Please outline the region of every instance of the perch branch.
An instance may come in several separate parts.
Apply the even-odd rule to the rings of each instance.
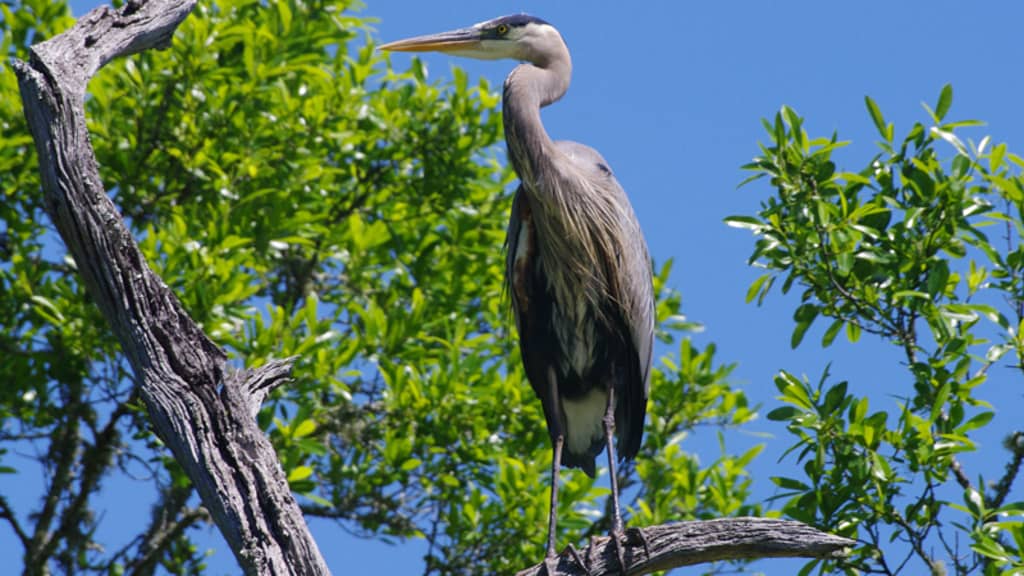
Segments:
[[[845,554],[845,549],[856,544],[852,540],[828,534],[796,521],[747,517],[743,518],[727,518],[705,521],[691,521],[627,530],[625,546],[628,575],[635,576],[678,567],[724,560],[791,557],[820,558],[840,557]],[[555,576],[597,576],[622,574],[610,538],[594,538],[590,546],[574,555],[566,549],[559,557]],[[540,563],[518,573],[518,576],[540,576],[545,574],[544,564]],[[588,566],[580,567],[576,557]]]

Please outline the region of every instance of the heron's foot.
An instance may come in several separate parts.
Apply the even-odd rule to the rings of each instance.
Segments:
[[[626,576],[628,568],[625,559],[625,555],[623,545],[623,541],[626,537],[624,533],[620,530],[616,531],[613,530],[610,536],[614,546],[616,555],[622,575]]]
[[[543,562],[545,573],[549,576],[556,576],[558,573],[558,566],[563,556],[569,556],[582,570],[588,576],[594,576],[590,569],[590,563],[583,560],[580,554],[572,544],[568,544],[561,554],[555,554],[553,551],[549,550]]]
[[[590,567],[589,548],[588,551],[588,557],[586,563],[582,558],[574,546],[570,542],[563,552],[564,555],[567,551],[575,562],[583,571],[588,576],[593,576]]]
[[[543,562],[546,575],[549,576],[556,576],[557,574],[558,556],[549,554],[545,558]]]
[[[651,556],[650,551],[649,544],[641,529],[632,527],[625,530],[625,537],[627,544],[634,547],[637,546],[642,546],[645,556],[645,558],[649,560]]]
[[[595,562],[594,554],[599,553],[596,543],[596,536],[591,535],[589,539],[589,543],[587,549],[587,559],[588,565],[593,566]]]

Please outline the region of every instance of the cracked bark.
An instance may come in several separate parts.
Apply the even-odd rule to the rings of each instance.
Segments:
[[[71,253],[89,293],[111,325],[129,361],[155,431],[187,473],[246,574],[325,574],[329,573],[290,490],[272,447],[253,418],[270,390],[287,381],[292,359],[277,360],[254,370],[234,372],[226,364],[226,354],[205,335],[158,276],[147,265],[127,226],[104,190],[85,124],[84,99],[89,79],[109,60],[153,48],[166,48],[176,28],[192,10],[196,0],[128,0],[120,9],[100,8],[82,17],[69,31],[31,48],[29,62],[14,61],[27,120],[39,157],[46,210]],[[637,541],[626,545],[631,575],[724,559],[766,557],[835,557],[854,542],[817,531],[801,523],[769,519],[739,518],[656,526],[639,529],[647,546]],[[609,539],[597,538],[582,554],[588,567],[578,566],[568,553],[559,558],[559,574],[618,573]],[[0,497],[0,519],[12,515]],[[539,565],[520,574],[539,574]]]
[[[747,517],[683,522],[627,530],[627,541],[625,545],[625,559],[629,569],[626,574],[635,576],[678,567],[727,560],[792,557],[815,558],[837,558],[845,555],[845,549],[856,543],[852,540],[828,534],[796,521]],[[564,551],[559,555],[556,573],[549,576],[597,576],[622,574],[610,537],[595,538],[589,547],[577,552],[577,556],[586,566],[580,566],[571,553]],[[541,563],[518,573],[518,576],[541,576],[547,573]],[[638,531],[642,538],[635,536]]]

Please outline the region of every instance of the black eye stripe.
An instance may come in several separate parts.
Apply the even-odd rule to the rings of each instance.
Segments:
[[[529,24],[538,24],[543,25],[549,23],[539,18],[525,14],[515,14],[494,19],[486,23],[493,26],[495,30],[502,34],[506,33],[513,28],[523,27]],[[501,30],[504,26],[504,31]]]

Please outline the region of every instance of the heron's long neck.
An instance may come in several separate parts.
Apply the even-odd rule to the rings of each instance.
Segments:
[[[517,66],[505,81],[503,97],[503,120],[506,140],[511,161],[516,172],[529,190],[538,191],[537,179],[550,169],[554,151],[551,139],[546,132],[540,118],[540,109],[560,99],[568,89],[571,73],[571,64],[567,52],[563,57],[552,59],[542,65],[524,64]]]

